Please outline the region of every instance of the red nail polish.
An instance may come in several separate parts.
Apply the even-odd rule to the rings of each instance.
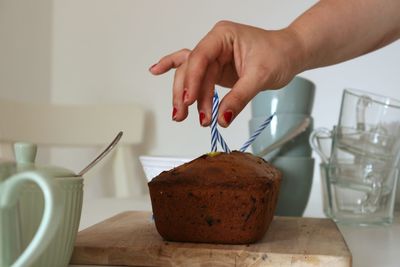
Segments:
[[[176,112],[177,114],[177,110],[174,106],[172,113],[172,119],[175,120]]]
[[[232,120],[233,116],[233,112],[231,111],[225,111],[223,114],[224,119],[227,124],[230,124]]]
[[[201,125],[203,125],[203,121],[205,118],[205,113],[204,112],[200,112],[199,115],[200,126]]]

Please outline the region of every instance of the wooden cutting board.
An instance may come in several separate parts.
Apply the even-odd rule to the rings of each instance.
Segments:
[[[288,217],[275,217],[267,233],[262,240],[257,243],[249,245],[226,245],[167,242],[158,235],[154,223],[151,219],[151,212],[128,211],[117,215],[93,226],[79,232],[77,238],[71,262],[73,264],[121,265],[126,266],[314,266],[351,266],[352,260],[351,254],[342,236],[335,223],[328,219]]]

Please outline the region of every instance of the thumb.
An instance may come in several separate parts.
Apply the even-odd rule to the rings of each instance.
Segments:
[[[248,76],[244,76],[236,81],[233,87],[223,98],[220,103],[219,109],[219,113],[218,122],[222,127],[228,127],[234,119],[257,94],[261,89],[259,85],[254,78]]]

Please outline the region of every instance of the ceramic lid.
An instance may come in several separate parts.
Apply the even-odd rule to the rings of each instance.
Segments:
[[[56,178],[76,176],[75,173],[65,168],[54,166],[41,166],[35,164],[35,160],[37,151],[37,147],[35,144],[22,142],[14,143],[14,148],[15,158],[16,162],[0,162],[0,181],[14,174],[25,171],[38,171],[48,176]]]

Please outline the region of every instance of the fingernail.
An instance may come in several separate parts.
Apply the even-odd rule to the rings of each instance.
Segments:
[[[199,117],[200,125],[204,126],[203,125],[203,121],[205,118],[205,113],[201,111],[199,114]]]
[[[149,69],[150,72],[158,63],[156,63],[152,65]]]
[[[231,111],[225,111],[223,114],[224,119],[227,124],[230,124],[232,120],[233,116],[233,112]]]
[[[172,114],[172,118],[174,121],[176,116],[177,110],[174,106],[173,108]]]

